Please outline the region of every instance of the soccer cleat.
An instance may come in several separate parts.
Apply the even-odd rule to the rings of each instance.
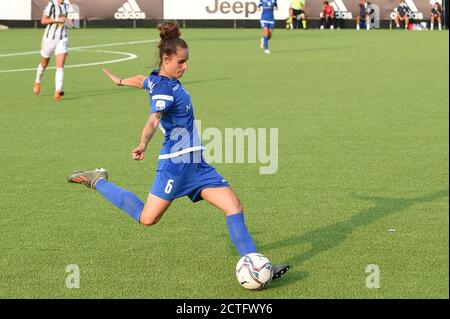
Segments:
[[[108,174],[106,170],[102,168],[98,169],[96,169],[92,171],[81,171],[75,172],[71,174],[67,177],[67,181],[73,183],[77,183],[82,184],[90,188],[95,189],[96,184],[99,179],[103,179],[107,181],[108,179]]]
[[[273,267],[273,271],[272,280],[278,279],[279,278],[288,271],[290,266],[287,264],[283,264],[279,265],[274,265]]]
[[[64,95],[64,91],[56,91],[54,95],[55,100],[60,100]]]
[[[35,95],[38,95],[40,92],[40,83],[36,82],[34,83],[34,87],[33,91]]]
[[[272,52],[268,49],[265,49],[264,52],[265,54],[269,54]]]

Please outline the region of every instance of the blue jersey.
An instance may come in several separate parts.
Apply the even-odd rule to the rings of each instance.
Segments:
[[[149,113],[162,112],[159,126],[164,135],[163,145],[160,152],[159,159],[164,159],[175,158],[181,155],[196,151],[203,150],[204,148],[201,143],[194,120],[194,113],[190,95],[177,79],[173,80],[167,77],[158,75],[160,70],[156,69],[144,80],[144,87],[149,93],[151,109]]]
[[[156,176],[150,191],[154,195],[165,200],[170,201],[183,196],[187,196],[194,202],[202,200],[201,191],[206,188],[229,187],[228,182],[215,169],[205,161],[202,155],[203,148],[194,121],[194,112],[190,96],[178,80],[173,80],[159,74],[159,70],[155,69],[144,81],[144,87],[149,93],[151,108],[150,113],[163,112],[160,121],[160,128],[164,134],[164,142],[160,152]]]
[[[275,20],[274,15],[274,8],[277,7],[277,0],[260,0],[258,7],[261,8],[262,8],[261,21],[273,21]]]

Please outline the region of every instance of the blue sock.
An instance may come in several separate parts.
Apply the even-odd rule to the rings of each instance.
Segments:
[[[226,217],[227,222],[227,226],[231,240],[239,252],[241,256],[251,253],[256,253],[256,248],[253,242],[244,222],[244,216],[243,212],[239,212],[235,214]]]
[[[269,41],[268,37],[265,36],[263,39],[264,47],[264,49],[268,49],[268,41]]]
[[[135,221],[139,222],[140,216],[143,210],[144,205],[136,195],[109,182],[103,179],[99,179],[96,184],[96,188],[99,193],[118,208],[128,213]]]

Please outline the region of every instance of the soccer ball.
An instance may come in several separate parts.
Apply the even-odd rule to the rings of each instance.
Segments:
[[[272,278],[273,273],[272,264],[268,258],[261,254],[257,253],[251,253],[242,257],[238,262],[236,266],[236,276],[238,281],[243,288],[254,290],[258,290],[262,289],[269,284]]]

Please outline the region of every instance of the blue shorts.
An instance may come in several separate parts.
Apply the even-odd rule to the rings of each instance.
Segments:
[[[215,168],[208,164],[201,155],[200,163],[176,163],[171,159],[165,159],[159,160],[156,176],[150,191],[154,195],[168,201],[172,201],[177,198],[182,197],[187,195],[193,203],[202,200],[200,193],[204,188],[212,188],[225,187],[229,186],[228,182],[217,172]]]
[[[261,28],[265,28],[274,29],[275,23],[275,21],[260,20],[262,21],[260,21],[261,25]]]

